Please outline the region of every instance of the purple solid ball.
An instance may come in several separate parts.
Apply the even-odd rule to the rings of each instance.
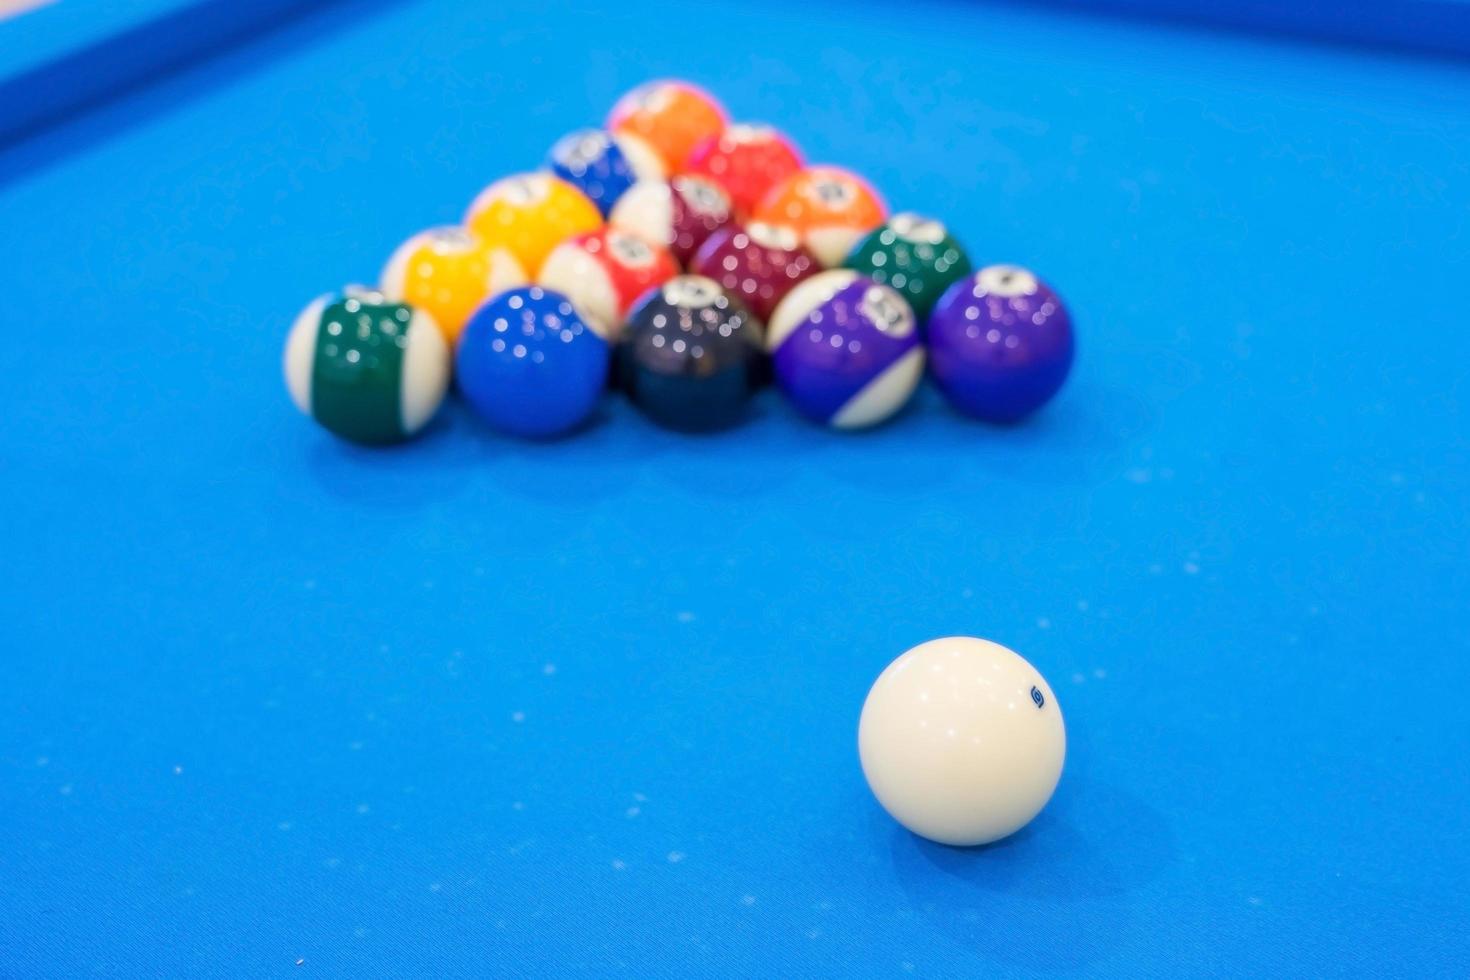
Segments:
[[[985,268],[951,286],[936,304],[926,328],[933,375],[943,395],[958,409],[977,418],[997,422],[1015,422],[1041,407],[1059,390],[1068,375],[1074,356],[1074,338],[1069,314],[1058,295],[1030,271],[1016,266],[998,265]]]

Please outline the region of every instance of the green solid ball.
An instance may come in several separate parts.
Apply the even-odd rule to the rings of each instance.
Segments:
[[[354,442],[377,445],[403,441],[418,432],[433,416],[444,399],[451,373],[449,348],[432,316],[407,304],[387,301],[379,292],[351,286],[340,294],[323,296],[311,303],[295,321],[285,348],[284,368],[288,390],[299,409],[333,433]]]
[[[971,262],[959,242],[950,235],[942,223],[913,213],[900,213],[860,240],[846,260],[844,266],[897,291],[908,301],[920,321],[926,320],[933,306],[950,285],[968,276],[972,270]]]

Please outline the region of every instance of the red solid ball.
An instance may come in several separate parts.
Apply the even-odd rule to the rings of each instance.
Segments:
[[[725,190],[738,214],[747,216],[770,189],[803,167],[801,154],[790,140],[772,127],[761,125],[734,125],[696,145],[690,157],[687,172],[708,178]]]

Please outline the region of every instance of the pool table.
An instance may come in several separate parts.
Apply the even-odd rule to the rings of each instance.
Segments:
[[[489,976],[1463,976],[1470,972],[1470,630],[1470,67],[1456,56],[1327,44],[1065,9],[924,0],[915,3],[475,4],[365,1],[323,5],[29,134],[0,150],[0,264],[8,367],[0,405],[0,977]],[[318,292],[373,278],[398,241],[424,226],[455,221],[482,185],[540,164],[557,136],[600,119],[621,91],[658,76],[688,77],[719,95],[736,117],[781,125],[809,155],[866,174],[894,206],[942,216],[979,260],[1025,263],[1056,287],[1075,314],[1079,355],[1067,387],[1031,421],[1001,428],[960,418],[929,384],[890,425],[850,435],[814,427],[768,390],[748,425],[704,437],[662,431],[613,393],[585,432],[544,444],[495,435],[454,399],[420,440],[385,451],[343,445],[296,412],[281,381],[281,347],[293,316]],[[927,843],[894,824],[866,788],[856,753],[857,714],[879,670],[910,645],[950,633],[987,636],[1022,652],[1050,681],[1067,722],[1069,756],[1055,797],[1033,824],[1002,843],[968,850]]]

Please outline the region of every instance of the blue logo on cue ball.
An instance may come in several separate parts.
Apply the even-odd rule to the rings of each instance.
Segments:
[[[1031,698],[1038,708],[1042,708],[1045,704],[1045,700],[1044,696],[1036,686],[1032,686],[1030,690]]]

